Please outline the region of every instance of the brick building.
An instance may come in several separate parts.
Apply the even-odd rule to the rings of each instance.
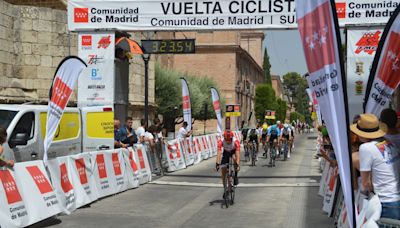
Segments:
[[[69,55],[77,55],[77,33],[72,33],[67,30],[67,14],[65,4],[66,1],[46,0],[7,0],[9,1],[0,0],[0,103],[22,103],[26,102],[43,103],[47,103],[48,99],[49,90],[56,68],[62,59]],[[144,63],[140,56],[136,56],[130,61],[129,68],[129,114],[134,116],[137,119],[143,118],[144,90]],[[154,61],[151,60],[149,74],[149,102],[151,107],[155,107],[154,90]],[[72,96],[70,105],[76,105],[76,90]],[[141,34],[133,34],[133,39],[141,39]]]
[[[174,38],[179,39],[192,38],[196,39],[196,55],[178,55],[158,56],[158,60],[164,65],[182,72],[186,72],[201,77],[211,77],[218,83],[220,90],[220,94],[225,100],[227,104],[241,104],[241,110],[242,116],[239,118],[237,123],[241,123],[242,120],[247,121],[250,114],[254,109],[255,89],[256,85],[264,82],[262,65],[263,57],[263,48],[264,32],[224,31],[218,31],[216,32],[191,32],[159,33],[158,36],[165,38]],[[255,126],[254,111],[249,125]],[[235,121],[232,121],[232,129],[236,127]]]

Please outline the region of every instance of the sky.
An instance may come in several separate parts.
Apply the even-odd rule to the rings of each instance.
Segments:
[[[267,49],[270,58],[271,68],[271,74],[283,76],[285,74],[289,72],[296,72],[302,75],[306,73],[307,71],[303,49],[301,44],[300,37],[298,30],[285,30],[279,31],[275,30],[265,31],[265,36],[264,45]]]

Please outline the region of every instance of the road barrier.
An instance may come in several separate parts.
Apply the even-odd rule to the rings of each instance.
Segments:
[[[350,227],[347,220],[347,213],[344,201],[343,193],[341,187],[340,180],[338,177],[337,167],[330,167],[330,163],[323,160],[321,160],[321,166],[323,171],[320,183],[319,195],[324,198],[323,205],[323,211],[327,213],[329,217],[334,217],[336,227],[342,228],[346,228]],[[378,223],[387,225],[387,227],[396,227],[396,223],[384,219],[380,220],[381,210],[381,204],[377,195],[364,196],[361,191],[361,179],[358,179],[359,184],[359,188],[355,193],[356,217],[357,227],[378,227]]]
[[[151,152],[148,145],[137,144],[127,149],[120,149],[82,153],[80,154],[56,158],[48,161],[47,171],[43,161],[33,161],[16,163],[13,169],[0,168],[0,227],[25,227],[59,214],[69,214],[79,208],[102,198],[134,188],[151,181],[152,173],[148,158]],[[217,143],[221,136],[216,134],[193,137],[186,139],[177,139],[165,142],[163,148],[168,165],[168,172],[177,171],[198,163],[203,160],[211,158],[217,154]],[[240,137],[239,133],[235,131],[235,137]]]

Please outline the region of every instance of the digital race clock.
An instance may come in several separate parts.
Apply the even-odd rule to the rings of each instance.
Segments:
[[[145,54],[180,54],[195,53],[195,39],[177,39],[173,40],[143,40],[141,41],[142,49]]]

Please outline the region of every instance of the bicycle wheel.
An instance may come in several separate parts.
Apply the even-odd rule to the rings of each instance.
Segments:
[[[226,184],[224,190],[224,201],[226,208],[228,208],[230,203],[230,199],[229,184],[229,178],[227,173],[226,178]]]
[[[235,194],[235,187],[233,186],[231,186],[230,196],[231,200],[230,198],[231,201],[230,202],[232,206],[234,204]]]

